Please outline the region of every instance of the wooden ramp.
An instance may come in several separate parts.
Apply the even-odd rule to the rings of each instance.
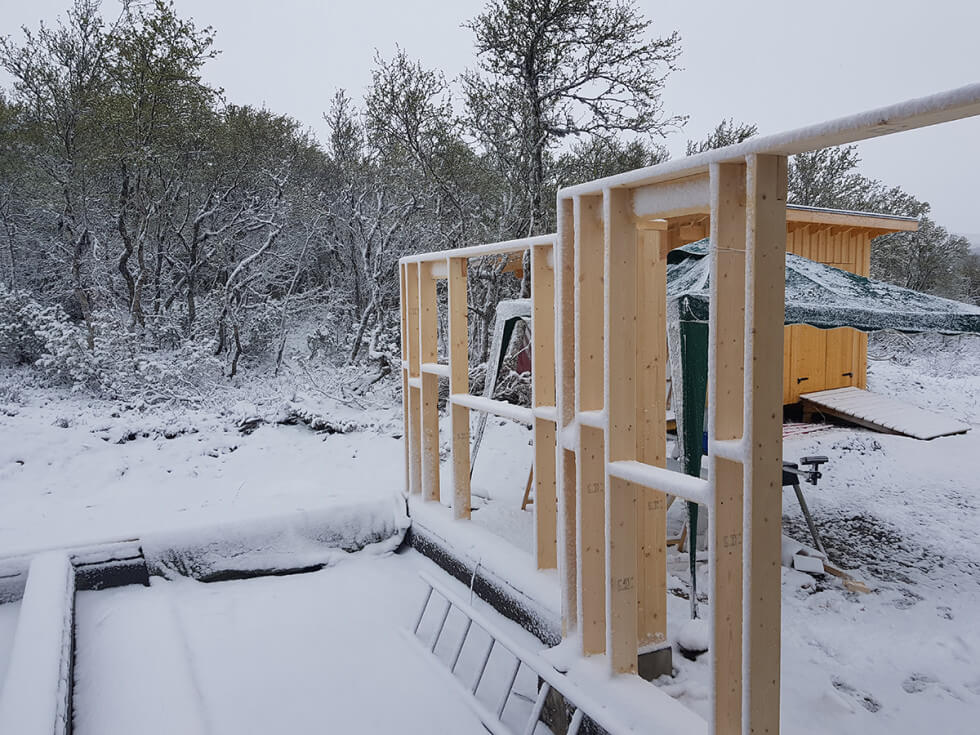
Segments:
[[[853,387],[845,387],[800,395],[805,415],[816,413],[833,416],[880,432],[904,435],[923,440],[968,432],[970,426],[940,414],[926,410],[905,402]]]

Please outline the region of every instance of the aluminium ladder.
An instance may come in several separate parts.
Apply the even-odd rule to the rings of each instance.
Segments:
[[[438,660],[444,663],[458,690],[486,727],[495,735],[533,735],[538,724],[549,693],[553,690],[560,694],[571,707],[571,719],[564,735],[577,735],[588,710],[588,717],[611,735],[636,731],[623,725],[606,706],[601,705],[539,655],[514,641],[490,619],[465,601],[442,583],[424,572],[419,575],[429,588],[412,629],[412,637]],[[535,674],[541,683],[529,717],[520,734],[505,725],[502,718],[513,691],[517,676],[523,666]],[[494,711],[476,698],[492,653],[498,647],[504,648],[515,660],[508,674],[506,688]],[[489,636],[490,642],[480,658],[476,675],[470,683],[464,683],[456,671],[462,652],[474,623]],[[462,635],[455,645],[448,661],[442,661],[435,653],[450,613],[455,607],[465,619]],[[419,631],[434,596],[435,591],[447,603],[440,613],[434,636],[424,643],[419,636]]]

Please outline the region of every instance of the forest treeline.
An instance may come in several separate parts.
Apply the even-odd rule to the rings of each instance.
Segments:
[[[664,137],[682,130],[686,118],[664,110],[660,95],[682,50],[677,32],[660,35],[628,0],[493,0],[467,25],[474,37],[472,68],[454,80],[401,52],[375,59],[371,83],[360,100],[341,90],[324,103],[324,126],[315,132],[276,111],[235,104],[206,79],[206,63],[217,53],[214,29],[199,27],[164,0],[124,3],[118,17],[108,22],[98,0],[75,0],[59,22],[0,39],[0,64],[14,81],[0,96],[0,359],[35,365],[51,378],[115,397],[149,393],[156,399],[180,397],[182,387],[249,369],[279,370],[289,344],[304,343],[305,359],[336,365],[371,365],[362,371],[381,378],[399,358],[398,258],[406,254],[553,232],[557,187],[667,160]],[[889,236],[875,244],[875,274],[906,286],[976,301],[979,265],[965,243],[928,219],[928,204],[859,174],[855,147],[798,156],[791,164],[790,199],[805,204],[900,213],[924,218],[920,233]],[[485,361],[497,301],[527,288],[492,258],[473,262],[469,276],[473,359]],[[705,140],[688,142],[688,154],[755,135],[755,126],[725,120]]]

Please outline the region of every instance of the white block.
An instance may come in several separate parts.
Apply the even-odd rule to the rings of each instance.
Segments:
[[[793,558],[793,567],[800,571],[812,574],[821,574],[825,573],[823,562],[821,559],[800,554],[796,554]]]

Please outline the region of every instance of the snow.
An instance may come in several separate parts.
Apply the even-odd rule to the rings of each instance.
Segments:
[[[451,696],[438,663],[421,655],[406,634],[418,611],[425,590],[417,571],[436,568],[414,552],[380,558],[358,554],[329,569],[305,575],[205,584],[186,580],[171,582],[155,580],[152,586],[79,593],[75,704],[75,735],[185,734],[338,732],[363,733],[484,733],[483,727],[462,698]],[[488,671],[487,688],[500,687],[506,665],[501,660]],[[532,697],[534,681],[518,683]],[[446,644],[457,623],[455,618],[447,629]]]
[[[980,306],[937,297],[868,278],[787,252],[785,272],[786,295],[785,322],[789,324],[809,324],[823,329],[844,325],[867,331],[893,329],[909,332],[977,333],[980,329]],[[711,296],[710,277],[709,240],[703,239],[672,251],[668,271],[668,306],[672,320],[705,321],[708,317]]]
[[[459,393],[455,393],[451,395],[452,402],[456,405],[464,406],[471,409],[515,420],[527,424],[533,424],[533,414],[531,409],[502,401],[474,395]]]
[[[20,601],[0,605],[0,686],[5,679],[13,643],[20,607]]]
[[[33,548],[143,536],[152,563],[169,547],[181,547],[206,574],[272,564],[284,557],[327,567],[306,575],[209,584],[154,578],[152,587],[78,593],[77,725],[81,733],[309,731],[329,721],[339,731],[482,732],[473,713],[452,697],[440,666],[418,655],[399,632],[413,621],[424,592],[415,572],[432,566],[412,552],[390,556],[404,523],[398,497],[404,481],[397,409],[342,416],[368,428],[346,434],[323,435],[302,426],[262,425],[246,437],[236,430],[236,420],[256,411],[249,405],[231,407],[226,414],[127,410],[67,394],[26,390],[0,408],[0,556]],[[830,458],[818,487],[804,487],[831,562],[869,585],[871,594],[848,592],[839,579],[783,568],[782,703],[783,733],[916,733],[941,723],[945,733],[972,733],[980,711],[980,541],[975,530],[980,526],[980,338],[924,336],[871,338],[869,389],[949,415],[974,427],[967,434],[925,442],[839,426],[785,438],[785,459],[823,453]],[[557,622],[561,597],[557,574],[533,569],[533,509],[519,510],[532,454],[527,427],[492,418],[473,479],[474,492],[492,498],[478,503],[471,523],[454,522],[447,507],[412,502],[415,516],[473,563],[525,593],[532,609]],[[708,655],[692,663],[675,653],[676,676],[655,684],[697,715],[708,714]],[[676,645],[688,616],[687,555],[669,552],[668,639]],[[639,681],[629,694],[610,680],[601,661],[567,656],[577,685],[629,702],[650,690]],[[800,542],[811,540],[792,491],[784,494],[784,533]],[[18,604],[0,605],[0,673],[7,663]],[[494,658],[485,696],[492,709],[511,665]],[[360,528],[393,534],[352,553],[343,548]],[[319,543],[316,531],[341,528],[334,546]],[[502,619],[534,651],[544,648],[531,635]],[[443,463],[443,504],[449,504],[448,463]],[[519,680],[523,697],[533,698],[534,684]],[[450,614],[447,631],[461,631],[462,621]],[[513,717],[531,703],[515,696]],[[712,612],[706,596],[700,604],[705,619]],[[476,640],[466,665],[480,656]],[[378,719],[360,728],[356,716]]]
[[[228,524],[154,533],[141,537],[143,552],[151,572],[169,577],[178,574],[206,581],[243,573],[255,576],[260,573],[286,569],[310,569],[335,563],[349,553],[366,549],[378,554],[398,548],[408,524],[404,501],[390,497],[377,501],[333,505],[329,507]]]
[[[452,251],[449,257],[458,258],[473,258],[491,255],[500,255],[523,251],[534,246],[552,246],[556,238],[554,234],[545,235],[495,243],[471,246],[457,249]],[[445,261],[447,256],[444,251],[433,253],[423,253],[403,257],[399,260],[400,264],[418,263],[438,261]]]
[[[250,404],[234,405],[223,411],[138,411],[61,392],[24,389],[18,402],[0,405],[0,490],[5,510],[0,516],[0,555],[5,556],[51,547],[75,546],[180,529],[260,521],[295,513],[316,514],[330,508],[364,505],[364,511],[377,519],[382,503],[390,520],[395,512],[391,499],[404,485],[402,444],[390,434],[401,433],[395,410],[335,414],[371,428],[346,434],[321,434],[301,425],[263,424],[246,436],[237,429],[238,421],[261,410]]]
[[[689,619],[681,625],[676,637],[676,641],[679,646],[684,649],[691,652],[700,652],[707,651],[709,647],[710,635],[710,631],[708,621],[703,618]]]

